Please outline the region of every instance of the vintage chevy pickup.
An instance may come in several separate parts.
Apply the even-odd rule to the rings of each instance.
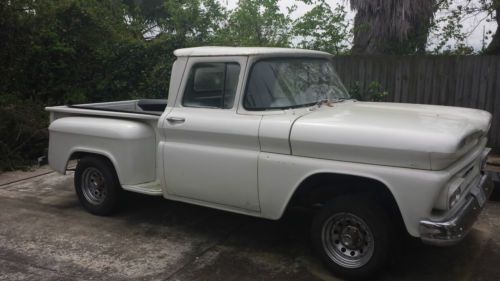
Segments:
[[[77,195],[84,208],[97,215],[109,215],[120,204],[120,194],[126,190],[273,220],[278,220],[289,207],[296,206],[311,208],[315,214],[311,231],[313,247],[329,269],[335,274],[351,279],[367,278],[378,272],[392,255],[402,234],[407,233],[429,244],[448,245],[458,242],[465,236],[485,204],[492,189],[483,168],[489,149],[485,146],[492,116],[487,112],[473,109],[427,105],[362,102],[351,99],[336,73],[329,53],[296,49],[266,48],[201,47],[176,50],[167,100],[138,100],[49,107],[51,122],[50,126],[49,163],[53,169],[65,174],[69,159],[78,159],[74,180]]]

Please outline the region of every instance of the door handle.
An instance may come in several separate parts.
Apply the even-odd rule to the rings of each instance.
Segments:
[[[177,117],[171,116],[173,117],[167,117],[167,121],[173,123],[180,123],[185,122],[185,118],[183,117]]]

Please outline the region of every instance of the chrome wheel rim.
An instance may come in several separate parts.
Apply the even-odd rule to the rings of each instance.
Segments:
[[[90,203],[96,205],[103,203],[105,199],[107,194],[107,190],[104,177],[101,172],[97,168],[89,167],[84,170],[82,174],[81,187],[82,185],[82,192],[86,200]]]
[[[328,256],[332,261],[341,266],[347,268],[359,268],[366,264],[372,256],[374,251],[374,240],[372,232],[366,223],[359,217],[349,213],[338,213],[327,219],[322,228],[322,241],[323,247]]]

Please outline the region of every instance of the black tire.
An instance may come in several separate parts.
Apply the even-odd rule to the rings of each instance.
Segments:
[[[79,160],[75,171],[74,182],[77,195],[82,206],[89,212],[96,215],[105,216],[110,215],[116,211],[119,205],[122,189],[114,168],[108,159],[96,156],[88,156]]]
[[[374,202],[365,196],[342,196],[335,199],[326,204],[313,220],[312,231],[312,242],[315,250],[324,263],[333,274],[349,280],[359,280],[374,279],[387,264],[391,257],[396,243],[395,227],[386,211]],[[360,260],[358,264],[349,259]]]

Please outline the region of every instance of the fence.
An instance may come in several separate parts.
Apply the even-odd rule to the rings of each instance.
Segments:
[[[386,101],[409,103],[419,103],[468,107],[486,110],[493,114],[492,124],[489,137],[489,145],[500,150],[500,56],[340,56],[335,58],[334,63],[336,68],[347,87],[351,88],[355,85],[359,86],[360,92],[366,92],[372,82],[376,82],[389,94],[385,97]]]

